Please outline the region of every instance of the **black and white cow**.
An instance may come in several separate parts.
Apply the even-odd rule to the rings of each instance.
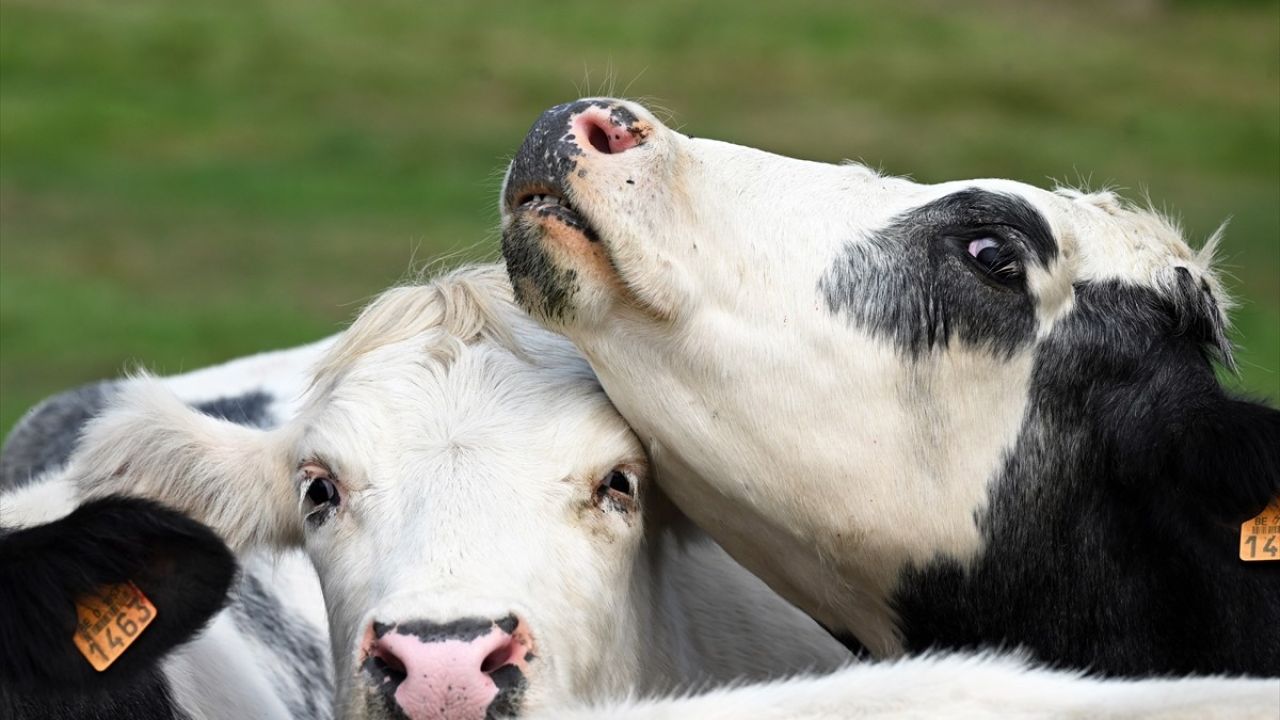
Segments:
[[[1119,675],[1220,672],[1280,676],[1280,562],[1243,562],[1238,556],[1241,527],[1280,495],[1280,412],[1224,392],[1215,375],[1214,358],[1230,368],[1226,299],[1211,266],[1217,236],[1196,254],[1161,216],[1126,205],[1110,193],[1046,191],[1008,180],[973,180],[930,185],[881,175],[861,165],[808,162],[679,134],[632,102],[594,98],[551,108],[537,121],[510,165],[502,193],[503,251],[519,300],[546,324],[567,334],[590,361],[608,395],[646,444],[665,491],[736,558],[834,632],[882,657],[931,648],[1023,647],[1041,661]]]
[[[331,711],[331,681],[322,600],[314,571],[300,553],[245,555],[228,595],[226,584],[235,566],[222,542],[192,521],[139,499],[81,502],[63,470],[83,427],[132,382],[110,381],[83,386],[52,397],[29,411],[7,437],[0,458],[0,653],[7,665],[0,669],[0,682],[5,685],[0,717],[240,720],[247,718],[329,718]],[[249,426],[272,426],[293,413],[306,369],[328,345],[324,342],[275,353],[267,353],[163,380],[167,387],[204,414]],[[134,582],[156,604],[157,618],[115,664],[98,675],[71,644],[64,598],[81,594],[85,586],[129,574],[138,567],[152,573]],[[36,639],[41,627],[60,638],[58,645]],[[148,568],[162,562],[174,575],[163,578]],[[139,543],[165,550],[155,557],[140,553]],[[176,650],[167,652],[204,626],[204,631]],[[32,653],[41,653],[42,665],[32,665]],[[43,597],[49,604],[42,614],[36,610]],[[217,550],[201,542],[215,540]],[[11,637],[8,627],[23,634]]]
[[[43,720],[54,718],[176,718],[170,686],[160,671],[160,661],[177,646],[189,641],[224,605],[237,567],[233,555],[211,529],[148,500],[117,496],[91,501],[58,519],[39,524],[32,519],[48,515],[51,497],[39,493],[0,504],[0,718]],[[110,652],[115,660],[99,672],[72,641],[77,625],[77,601],[105,588],[132,582],[152,605],[123,618],[106,644],[137,638],[115,658],[115,647],[97,648],[104,658]],[[148,621],[140,633],[137,624]]]
[[[337,681],[335,712],[342,717],[478,718],[520,713],[543,717],[809,717],[901,717],[1017,713],[1031,718],[1123,712],[1126,716],[1240,717],[1267,705],[1271,688],[1258,682],[1218,678],[1122,683],[1033,668],[1019,657],[933,657],[886,665],[853,665],[827,675],[737,687],[707,696],[617,702],[619,698],[762,680],[804,670],[831,671],[849,658],[842,646],[735,563],[679,514],[651,484],[643,451],[568,341],[541,329],[517,308],[500,267],[464,269],[421,286],[394,289],[381,297],[310,367],[299,367],[295,385],[312,388],[290,418],[264,428],[247,428],[194,411],[159,381],[140,379],[118,389],[109,409],[91,422],[64,475],[92,493],[125,490],[164,500],[210,523],[237,548],[302,545],[321,576]]]

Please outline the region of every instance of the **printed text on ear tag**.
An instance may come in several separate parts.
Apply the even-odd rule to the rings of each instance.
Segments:
[[[73,640],[80,651],[97,671],[101,672],[117,660],[155,618],[157,613],[156,608],[133,583],[128,582],[100,587],[97,591],[78,599],[76,605],[78,620]]]
[[[1242,561],[1259,561],[1280,560],[1280,498],[1271,502],[1259,515],[1241,524],[1239,556]]]

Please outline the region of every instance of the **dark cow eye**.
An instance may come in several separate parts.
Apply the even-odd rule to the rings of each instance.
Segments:
[[[341,500],[337,485],[331,473],[326,467],[314,462],[308,462],[301,465],[299,469],[303,475],[301,479],[305,486],[305,500],[308,514],[322,507],[336,507]]]
[[[1022,267],[1010,244],[995,236],[984,236],[964,241],[966,253],[971,261],[988,279],[1007,284],[1017,281],[1022,276]]]
[[[629,473],[620,469],[614,469],[600,480],[595,491],[596,505],[602,509],[629,512],[635,508],[635,482]]]
[[[634,488],[630,477],[625,473],[619,470],[613,470],[605,480],[609,490],[628,496],[634,496]]]
[[[336,487],[328,477],[318,477],[313,479],[308,488],[306,494],[308,499],[314,506],[318,506],[330,503],[336,503],[338,499],[338,495]]]

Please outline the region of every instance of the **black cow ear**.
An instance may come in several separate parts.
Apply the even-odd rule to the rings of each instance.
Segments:
[[[1174,428],[1168,443],[1169,460],[1196,502],[1203,508],[1225,522],[1240,523],[1257,515],[1270,501],[1280,498],[1280,411],[1262,404],[1233,398],[1222,398],[1219,402],[1196,408],[1193,416]]]
[[[234,555],[208,527],[153,502],[137,498],[112,496],[88,502],[60,520],[0,535],[0,684],[59,692],[102,687],[150,668],[174,647],[192,638],[224,605],[237,568]],[[104,670],[97,671],[73,641],[77,626],[77,602],[102,588],[132,582],[154,607],[154,617]]]

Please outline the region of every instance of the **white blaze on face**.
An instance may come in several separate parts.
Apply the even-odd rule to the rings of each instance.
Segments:
[[[1158,288],[1176,263],[1207,277],[1203,259],[1194,257],[1166,225],[1101,198],[1049,192],[1006,180],[973,180],[931,186],[878,175],[863,166],[808,162],[674,132],[635,104],[604,100],[648,124],[644,143],[620,153],[579,152],[569,173],[544,172],[594,239],[589,273],[584,256],[551,227],[539,233],[519,200],[538,146],[529,139],[514,160],[504,193],[504,248],[513,282],[520,283],[526,266],[510,259],[540,251],[559,272],[577,273],[559,312],[540,319],[567,334],[589,359],[609,396],[649,448],[665,491],[738,559],[818,619],[832,626],[858,628],[859,639],[876,652],[893,652],[899,645],[887,601],[904,569],[939,557],[969,562],[983,551],[978,519],[985,507],[988,487],[1018,436],[1026,412],[1036,345],[1074,307],[1073,283],[1098,277]],[[521,298],[537,314],[538,302]]]

